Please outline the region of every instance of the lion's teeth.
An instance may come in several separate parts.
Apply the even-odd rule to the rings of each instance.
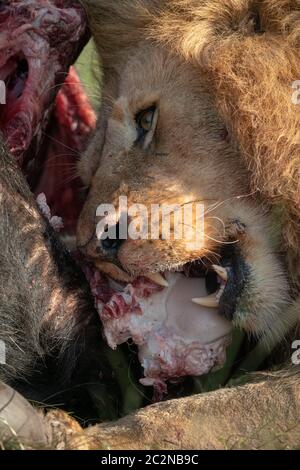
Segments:
[[[217,265],[211,265],[212,269],[217,273],[220,278],[226,282],[228,281],[228,273],[226,269],[221,266]]]
[[[220,289],[217,291],[215,295],[216,295],[216,299],[219,301],[224,292],[226,285],[224,284],[222,285],[221,285]]]
[[[127,282],[131,282],[133,279],[130,275],[117,266],[112,263],[108,262],[100,261],[95,261],[95,266],[102,272],[106,274],[117,281]]]
[[[149,273],[144,276],[146,277],[150,280],[159,285],[163,287],[168,287],[169,285],[165,278],[159,273]]]
[[[219,302],[214,293],[211,295],[206,297],[198,298],[193,298],[192,301],[193,303],[206,307],[212,308],[216,308],[219,306]]]

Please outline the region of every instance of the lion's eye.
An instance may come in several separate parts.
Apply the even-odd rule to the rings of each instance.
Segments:
[[[135,119],[137,127],[138,137],[138,141],[139,141],[145,137],[147,133],[151,131],[152,129],[155,114],[156,110],[156,108],[154,105],[138,113],[135,117]]]
[[[151,130],[152,122],[153,122],[154,110],[150,109],[149,110],[143,111],[139,117],[138,120],[138,124],[143,130],[148,132],[149,131]]]

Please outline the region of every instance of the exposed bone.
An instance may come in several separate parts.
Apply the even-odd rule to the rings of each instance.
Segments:
[[[221,279],[226,282],[228,281],[228,273],[226,269],[221,266],[217,265],[211,265],[212,269],[216,272]]]
[[[206,297],[200,298],[193,298],[192,301],[194,303],[205,307],[214,308],[218,308],[219,304],[219,302],[217,298],[216,297],[216,293]]]
[[[163,287],[168,287],[169,285],[165,278],[159,273],[149,273],[151,274],[146,274],[145,277],[146,277],[158,285],[162,286]]]
[[[130,275],[114,264],[109,262],[99,261],[95,261],[95,265],[100,271],[118,281],[127,282],[127,283],[132,281],[133,279]]]

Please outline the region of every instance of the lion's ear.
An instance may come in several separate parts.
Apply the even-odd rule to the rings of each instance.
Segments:
[[[103,65],[104,69],[113,69],[115,64],[119,64],[123,62],[127,51],[142,41],[147,35],[147,30],[153,19],[164,7],[170,0],[124,0],[120,1],[106,0],[82,0],[87,13],[92,34]]]

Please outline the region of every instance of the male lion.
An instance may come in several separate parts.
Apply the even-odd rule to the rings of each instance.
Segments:
[[[199,259],[209,273],[213,263],[225,268],[228,275],[226,289],[218,300],[220,313],[251,334],[264,337],[272,344],[281,338],[299,319],[300,255],[299,207],[300,203],[299,169],[300,165],[299,110],[292,100],[292,85],[300,76],[299,42],[300,22],[299,2],[284,0],[247,1],[189,0],[142,0],[117,3],[104,1],[86,1],[92,29],[104,69],[103,96],[98,129],[79,166],[81,178],[90,191],[78,225],[78,247],[92,259],[109,261],[131,275],[147,275],[173,269],[193,268]],[[299,441],[299,371],[287,373],[274,379],[236,389],[226,390],[168,405],[157,405],[164,418],[176,422],[176,446],[205,447],[258,447],[265,437],[271,440],[261,446],[289,447]],[[178,203],[182,205],[201,200],[205,207],[205,238],[202,248],[191,250],[183,240],[108,240],[100,245],[96,235],[96,209],[101,202],[117,204],[119,195],[127,195],[129,204]],[[157,446],[156,434],[163,424],[158,418],[155,429],[151,418],[154,408],[127,420],[127,431],[136,423],[141,431],[120,441],[115,433],[111,440],[113,446]],[[275,219],[283,224],[281,249],[285,262],[281,263],[272,231]],[[97,433],[111,441],[107,428],[102,435],[99,427],[90,433],[98,443]],[[193,405],[193,417],[187,410]],[[118,425],[110,430],[118,433]],[[167,446],[161,438],[161,448]],[[201,305],[208,300],[198,299]],[[195,422],[196,413],[201,422]]]
[[[278,77],[278,86],[270,91],[265,60],[261,59],[261,72],[256,68],[258,86],[247,61],[247,51],[259,46],[268,61],[284,53],[271,41],[263,48],[261,30],[257,31],[260,12],[254,17],[253,2],[238,10],[239,2],[228,3],[218,11],[218,2],[144,2],[126,2],[114,7],[108,2],[91,2],[91,19],[104,70],[103,97],[98,130],[79,166],[82,179],[90,191],[78,225],[78,246],[88,256],[113,262],[132,275],[144,275],[169,270],[195,267],[195,261],[201,260],[207,270],[215,262],[226,268],[228,273],[227,285],[219,302],[220,313],[250,333],[280,338],[295,320],[296,314],[290,308],[289,288],[272,237],[267,207],[262,207],[263,197],[267,194],[269,203],[271,190],[278,206],[280,201],[290,209],[284,232],[285,242],[298,249],[295,217],[298,210],[295,191],[298,187],[296,162],[297,130],[291,129],[284,135],[283,120],[291,115],[291,85],[296,76],[296,59],[291,56],[290,75],[282,84],[284,77]],[[192,200],[203,203],[205,210],[205,236],[203,246],[191,248],[185,240],[131,240],[106,240],[99,244],[96,234],[96,209],[102,203],[112,203],[117,207],[121,195],[128,197],[128,204],[141,203],[149,209],[152,203],[188,205]],[[233,41],[248,41],[244,48],[243,66],[234,68],[233,61],[240,65],[236,43],[232,55],[226,52],[230,45],[230,35],[221,34],[226,46],[219,61],[216,55],[220,45],[207,28],[216,24],[216,36],[222,25],[226,33],[226,21],[233,26]],[[271,157],[280,163],[263,178],[261,167],[271,164],[262,160]],[[273,94],[277,96],[286,91],[286,113],[281,102],[275,109]],[[189,16],[194,11],[200,18],[191,22]],[[274,140],[275,130],[275,121],[280,135]],[[247,91],[246,81],[248,77],[249,85],[256,89]],[[254,156],[248,165],[243,155],[250,159],[250,153]],[[284,55],[286,62],[291,55],[290,51]],[[253,187],[253,178],[260,184]],[[210,75],[209,67],[217,71]],[[296,124],[295,110],[292,124]],[[289,187],[286,180],[289,176],[291,181]],[[167,47],[171,41],[176,47]],[[279,74],[277,68],[272,80]],[[270,95],[272,102],[265,104]],[[281,184],[281,172],[285,179]],[[184,34],[177,35],[180,28]],[[165,43],[159,43],[161,36]]]

